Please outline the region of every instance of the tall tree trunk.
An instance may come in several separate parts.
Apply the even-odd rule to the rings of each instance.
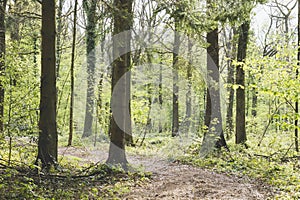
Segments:
[[[1,77],[5,69],[5,48],[6,50],[5,41],[5,31],[6,33],[5,26],[5,16],[7,0],[1,0],[0,3],[0,67]],[[0,81],[0,132],[3,133],[4,129],[4,87],[2,83],[2,81]]]
[[[61,40],[62,26],[63,28],[62,21],[62,13],[63,5],[65,0],[59,0],[58,12],[57,17],[57,30],[56,47],[56,68],[57,78],[59,78],[60,65],[61,53]]]
[[[159,96],[158,94],[159,106],[159,107],[162,112],[163,104],[162,88],[163,75],[162,77],[162,75],[163,71],[162,73],[163,69],[162,64],[162,54],[160,57],[160,63],[159,78]],[[163,131],[162,123],[160,119],[159,121],[159,125],[158,129],[159,133],[162,133]]]
[[[245,92],[245,107],[246,105],[245,109],[246,111],[245,115],[247,119],[249,117],[250,103],[250,94],[251,94],[249,90],[244,90]],[[247,76],[248,78],[245,84],[245,88],[250,88],[251,81],[250,79],[251,75],[249,70],[248,72],[248,76]]]
[[[79,1],[75,0],[73,23],[74,23],[73,28],[73,37],[72,46],[71,63],[71,67],[70,74],[71,78],[70,93],[70,107],[69,126],[69,131],[68,146],[70,146],[72,145],[73,131],[73,114],[74,96],[74,71],[75,53],[76,36],[76,32],[77,14],[77,8],[78,2]]]
[[[96,20],[96,5],[97,1],[95,0],[84,1],[84,8],[87,16],[86,41],[87,45],[86,43],[87,65],[87,86],[86,107],[85,112],[84,129],[82,137],[88,137],[92,135],[92,130],[94,107],[94,97],[95,79],[94,75],[95,71],[95,64],[96,60],[95,55],[95,42]]]
[[[112,165],[120,165],[124,168],[127,168],[127,161],[125,151],[125,134],[131,134],[131,127],[129,110],[130,94],[130,90],[127,89],[130,88],[130,71],[131,55],[130,51],[131,49],[130,45],[131,39],[131,31],[133,20],[132,7],[133,1],[131,0],[126,1],[118,0],[114,0],[114,7],[115,9],[113,13],[114,22],[113,35],[113,52],[112,75],[112,95],[111,106],[112,112],[110,132],[110,139],[109,156],[106,162]]]
[[[20,21],[20,17],[15,13],[19,13],[20,12],[22,8],[20,4],[20,1],[16,0],[14,0],[14,5],[12,6],[13,12],[14,13],[11,13],[13,19],[10,25],[11,27],[11,31],[10,36],[13,41],[18,41],[20,40],[19,27]]]
[[[146,132],[151,133],[152,129],[151,111],[152,103],[153,85],[152,83],[148,83],[146,86],[147,93],[148,105],[149,111],[148,109],[147,117],[146,128]],[[151,63],[153,63],[153,60],[151,52],[147,51],[146,53],[147,57],[147,63],[149,64],[148,68],[149,66],[148,70],[152,70],[151,67]],[[149,37],[148,42],[150,45],[152,36],[150,33]]]
[[[191,95],[192,85],[192,64],[193,60],[192,55],[192,47],[193,45],[190,39],[188,42],[188,43],[189,61],[187,67],[187,79],[188,85],[186,97],[186,130],[188,134],[190,127],[191,123],[192,103]]]
[[[253,88],[252,91],[252,108],[251,113],[253,117],[256,117],[257,115],[257,106],[258,96],[258,92],[256,88]]]
[[[228,137],[229,136],[233,133],[233,112],[234,94],[234,90],[232,86],[233,86],[234,82],[234,68],[233,61],[236,54],[236,44],[235,37],[237,33],[236,29],[237,28],[233,27],[233,33],[230,33],[229,40],[227,44],[228,53],[227,56],[229,58],[227,62],[228,72],[227,78],[227,82],[230,86],[229,88],[228,86],[229,93],[228,104],[227,108],[226,121],[226,125],[228,133]],[[233,38],[232,36],[231,34],[233,34]]]
[[[236,79],[236,84],[240,86],[238,88],[236,91],[236,144],[240,144],[245,143],[247,139],[246,137],[245,116],[245,74],[242,63],[237,66]],[[237,61],[241,63],[245,62],[247,48],[248,38],[248,34],[250,26],[250,22],[249,21],[245,21],[240,27],[239,33],[238,48]]]
[[[207,42],[210,44],[207,48],[207,84],[206,104],[205,119],[204,119],[207,129],[204,135],[203,143],[201,147],[200,153],[202,156],[206,156],[212,151],[216,148],[221,149],[219,148],[223,147],[227,148],[226,142],[224,136],[222,125],[221,107],[220,96],[220,86],[219,81],[220,77],[219,72],[219,56],[218,33],[218,29],[216,28],[207,34]]]
[[[58,139],[56,123],[56,82],[55,47],[55,0],[48,0],[46,1],[42,1],[42,51],[41,60],[42,64],[41,75],[41,82],[40,105],[39,136],[38,147],[37,164],[39,159],[44,167],[49,167],[49,165],[55,165],[57,161],[57,145]]]
[[[147,93],[148,105],[147,105],[149,110],[148,111],[147,115],[146,128],[145,132],[151,133],[152,127],[151,113],[152,101],[152,84],[150,83],[149,82],[146,86]]]
[[[102,106],[103,108],[102,102],[102,98],[103,84],[104,74],[103,72],[100,76],[100,79],[98,85],[98,90],[97,107],[97,119],[100,126],[100,127],[104,128],[106,125],[106,119],[105,121],[106,117],[106,113],[102,111]],[[96,132],[97,134],[97,129]]]
[[[173,77],[173,104],[172,125],[172,137],[178,136],[179,134],[179,105],[178,98],[179,94],[178,79],[178,56],[180,45],[180,36],[178,32],[178,21],[175,20],[174,42],[173,47],[173,67],[172,71]]]
[[[299,152],[298,134],[298,127],[299,109],[299,105],[298,98],[296,98],[295,107],[295,119],[294,123],[295,127],[294,131],[295,133],[295,148],[296,152]],[[298,80],[299,73],[299,69],[298,69],[300,65],[300,32],[300,0],[298,0],[298,27],[297,25],[298,33],[298,47],[297,58],[298,62],[297,63],[296,76],[296,80]]]

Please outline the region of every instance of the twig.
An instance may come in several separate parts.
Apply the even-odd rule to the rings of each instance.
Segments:
[[[271,123],[274,116],[277,112],[280,107],[283,103],[280,103],[276,108],[275,110],[269,119],[268,123],[264,130],[263,134],[257,146],[260,146],[264,137],[265,137],[265,135]]]

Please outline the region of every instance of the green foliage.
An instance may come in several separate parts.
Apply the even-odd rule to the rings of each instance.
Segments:
[[[90,164],[86,163],[82,165],[74,158],[60,160],[59,166],[57,169],[53,169],[48,173],[42,171],[32,164],[35,158],[32,151],[27,152],[28,156],[26,162],[24,161],[20,162],[19,154],[16,148],[13,148],[13,157],[14,159],[9,166],[7,162],[7,152],[0,150],[0,194],[2,199],[86,199],[118,199],[120,195],[129,192],[130,187],[148,180],[151,174],[142,172],[132,168],[132,171],[126,172],[121,168],[115,167],[110,167],[105,164]],[[35,150],[35,148],[26,148],[22,151],[28,151],[28,149]],[[14,146],[22,143],[14,143]]]
[[[33,58],[31,53],[25,53],[32,51],[33,43],[29,45],[26,44],[28,38],[24,38],[18,42],[8,42],[6,50],[7,52],[6,60],[7,66],[3,79],[4,85],[6,92],[4,106],[5,104],[5,113],[8,113],[5,116],[5,122],[6,128],[11,134],[16,135],[36,135],[37,131],[37,125],[39,105],[39,81],[38,64],[33,62]]]
[[[249,55],[244,66],[246,72],[247,88],[248,92],[257,91],[258,101],[258,108],[256,108],[259,114],[258,118],[260,118],[262,123],[258,123],[258,127],[264,126],[269,120],[273,126],[267,129],[267,131],[274,129],[277,130],[290,131],[296,128],[294,125],[294,120],[300,117],[295,114],[294,102],[298,100],[299,92],[299,81],[295,77],[297,67],[298,69],[296,58],[297,47],[293,45],[289,45],[278,41],[278,47],[272,47],[276,52],[275,56],[263,56],[263,51],[257,51],[258,47],[253,40],[249,45]],[[275,42],[278,38],[274,38]],[[250,104],[252,100],[248,100]],[[268,119],[264,119],[266,115]]]
[[[250,14],[252,9],[259,3],[264,3],[268,0],[239,0],[235,1],[229,0],[217,0],[212,2],[211,4],[213,12],[212,11],[213,15],[216,15],[216,20],[217,20],[223,23],[227,22],[231,24],[235,24],[238,25],[244,21],[246,20],[250,20]]]

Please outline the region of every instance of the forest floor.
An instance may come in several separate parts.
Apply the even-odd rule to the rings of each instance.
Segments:
[[[151,179],[140,184],[133,185],[130,189],[130,192],[121,195],[120,199],[231,199],[229,200],[238,199],[246,200],[249,199],[266,199],[271,198],[274,194],[271,187],[258,180],[254,180],[244,176],[240,177],[235,175],[215,172],[211,170],[203,169],[181,164],[177,162],[171,162],[164,158],[161,158],[157,156],[150,156],[138,155],[131,153],[127,153],[127,158],[129,163],[136,167],[142,168],[146,171],[152,173]],[[99,149],[88,149],[84,147],[59,147],[59,153],[61,160],[65,157],[77,157],[82,164],[87,163],[93,163],[104,162],[107,158],[107,150]]]

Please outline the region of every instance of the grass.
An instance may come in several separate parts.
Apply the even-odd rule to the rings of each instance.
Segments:
[[[149,179],[150,174],[137,170],[130,172],[126,172],[120,168],[116,167],[109,167],[104,164],[97,164],[85,163],[78,157],[67,155],[69,156],[59,157],[59,167],[56,169],[51,169],[49,173],[41,172],[38,167],[33,164],[36,156],[37,146],[29,143],[19,144],[21,143],[13,140],[12,151],[12,158],[10,163],[8,163],[8,142],[3,141],[0,146],[0,196],[4,199],[109,199],[118,199],[123,194],[128,192],[133,185],[138,184]],[[83,148],[82,143],[76,147]]]
[[[190,140],[184,137],[171,138],[169,133],[158,134],[154,133],[148,135],[141,146],[139,142],[135,147],[126,147],[127,153],[136,155],[161,157],[172,161],[177,160],[184,164],[188,164],[217,171],[217,172],[249,177],[263,182],[271,186],[276,193],[274,199],[300,199],[300,163],[299,156],[293,152],[293,151],[286,133],[267,135],[260,147],[256,147],[260,137],[255,134],[248,134],[249,141],[252,141],[248,149],[238,145],[233,144],[232,139],[228,143],[231,152],[224,151],[218,152],[204,159],[199,157],[199,151],[202,139]],[[49,175],[33,173],[33,170],[37,167],[33,165],[36,154],[36,145],[29,143],[25,145],[16,140],[13,140],[12,159],[9,167],[7,162],[8,158],[8,142],[4,140],[0,146],[0,196],[4,198],[47,199],[57,198],[70,199],[108,199],[106,198],[116,199],[121,195],[128,192],[132,186],[149,178],[149,174],[143,173],[141,169],[139,172],[129,173],[123,171],[117,168],[112,169],[103,164],[95,165],[89,163],[81,164],[84,162],[80,158],[69,156],[59,157],[60,169],[54,170]],[[79,135],[74,135],[74,148],[101,148],[107,149],[108,145],[105,141],[98,141],[95,147],[93,137],[82,139]],[[60,138],[59,146],[66,146],[67,136]],[[73,176],[83,176],[77,178]]]
[[[245,149],[238,145],[230,145],[231,152],[223,151],[210,156],[204,159],[199,157],[199,144],[190,145],[190,151],[184,156],[179,157],[178,160],[183,163],[192,165],[217,171],[217,172],[226,173],[242,176],[247,176],[264,182],[272,186],[276,194],[273,199],[300,199],[300,176],[299,172],[300,168],[300,161],[296,157],[290,156],[290,158],[283,159],[283,153],[279,153],[274,155],[262,155],[250,148]]]

